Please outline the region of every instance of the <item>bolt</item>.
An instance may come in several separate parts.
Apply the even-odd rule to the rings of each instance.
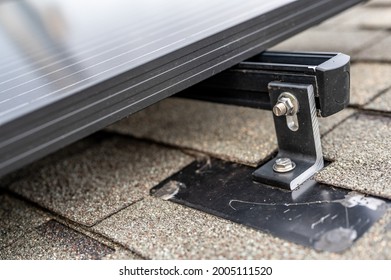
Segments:
[[[282,103],[277,103],[273,108],[273,113],[277,116],[281,116],[286,115],[287,111],[287,107]]]
[[[280,158],[276,159],[274,166],[273,164],[273,169],[275,172],[282,173],[288,172],[292,170],[296,167],[296,164],[289,158]]]
[[[284,115],[291,116],[297,113],[298,109],[298,103],[296,97],[291,94],[287,92],[283,92],[278,98],[277,102],[273,108],[273,113],[277,116],[282,116]]]

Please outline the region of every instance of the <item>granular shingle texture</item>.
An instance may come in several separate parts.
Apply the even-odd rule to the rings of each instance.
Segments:
[[[378,8],[369,8],[358,6],[356,8],[350,9],[343,13],[337,16],[332,18],[319,26],[317,29],[334,30],[338,27],[338,30],[351,30],[349,31],[358,30],[387,30],[391,29],[391,20],[390,16],[391,10],[391,6]]]
[[[114,252],[107,255],[102,258],[104,260],[142,260],[145,258],[142,258],[139,256],[134,255],[132,252],[126,249],[119,249],[117,248]]]
[[[391,175],[390,171],[391,167],[391,140],[391,117],[385,117],[359,114],[350,118],[335,129],[324,138],[322,144],[325,157],[335,161],[324,169],[316,176],[316,180],[327,184],[340,187],[359,191],[365,193],[391,198]]]
[[[379,40],[375,43],[371,44],[369,47],[365,48],[356,55],[357,60],[374,61],[387,62],[391,62],[391,54],[390,50],[391,46],[391,37],[389,32],[388,34],[383,36],[383,40]]]
[[[109,127],[107,130],[130,135],[140,138],[144,138],[171,145],[196,150],[223,159],[253,166],[264,160],[274,152],[277,148],[274,126],[271,111],[262,110],[190,100],[183,100],[172,98],[158,103]],[[320,133],[324,133],[353,113],[350,109],[328,118],[320,119]]]
[[[358,30],[358,29],[360,22],[357,22],[356,18],[358,18],[362,17],[363,13],[367,12],[368,9],[364,8],[361,6],[355,6],[350,9],[346,10],[345,11],[326,20],[317,26],[314,27],[310,30],[319,30],[317,29],[324,30],[335,30],[337,26],[339,31],[340,30],[344,30],[351,31]]]
[[[81,153],[85,150],[91,148],[92,146],[99,145],[105,137],[104,133],[99,132],[92,135],[63,148],[56,152],[45,157],[30,164],[25,167],[20,169],[15,172],[9,174],[4,177],[0,178],[0,188],[4,187],[20,179],[21,178],[29,176],[33,174],[43,167],[65,159],[70,156],[76,155]]]
[[[391,89],[389,89],[389,90],[379,96],[371,102],[366,106],[365,105],[365,109],[369,109],[374,110],[385,112],[391,112]]]
[[[381,31],[353,30],[332,30],[312,29],[299,34],[287,40],[272,48],[272,50],[281,51],[298,51],[321,52],[341,52],[351,56],[356,53],[373,42],[385,36],[385,33]],[[324,41],[326,37],[328,41]]]
[[[362,106],[366,104],[371,101],[374,97],[391,86],[391,80],[384,77],[391,77],[391,64],[369,63],[356,63],[351,65],[351,97],[350,104]]]
[[[207,154],[228,160],[239,162],[255,166],[261,160],[269,156],[277,148],[272,115],[269,111],[223,105],[197,101],[176,99],[168,99],[160,102],[111,126],[109,130],[151,140],[207,153]]]
[[[11,197],[5,194],[0,194],[0,250],[5,247],[6,247],[15,242],[24,235],[28,232],[35,227],[40,225],[48,220],[48,216],[41,211],[36,209],[17,199]]]
[[[124,137],[118,136],[109,139],[78,154],[42,167],[33,174],[22,179],[8,186],[9,189],[71,220],[90,226],[140,199],[147,194],[149,189],[165,178],[176,172],[191,162],[192,158],[178,151],[151,144],[147,144]]]
[[[268,234],[245,227],[175,203],[154,198],[147,198],[114,215],[95,226],[93,230],[97,231],[149,259],[369,259],[391,259],[391,231],[386,229],[391,220],[391,211],[374,226],[352,247],[341,254],[322,252],[318,252],[311,248],[307,248],[280,239]],[[370,253],[367,248],[371,248]]]
[[[174,203],[154,198],[147,198],[105,220],[92,228],[97,231],[147,258],[156,259],[246,259],[278,256],[282,251],[272,250],[286,246],[286,255],[292,254],[297,249],[296,255],[302,257],[301,253],[304,249],[299,246],[291,247],[284,241],[230,222]],[[270,245],[265,247],[266,243]]]
[[[318,118],[319,125],[319,129],[322,136],[334,129],[338,125],[349,117],[353,115],[356,111],[352,109],[347,108],[333,115],[326,118]]]
[[[53,259],[100,259],[109,254],[114,252],[114,250],[102,244],[95,240],[90,238],[67,227],[56,221],[52,220],[38,227],[23,238],[14,243],[10,246],[0,251],[1,259],[40,259],[44,260]]]

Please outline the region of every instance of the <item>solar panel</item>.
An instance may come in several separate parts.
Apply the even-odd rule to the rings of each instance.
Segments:
[[[191,86],[248,58],[315,24],[361,1],[359,0],[279,0],[275,1],[259,0],[204,0],[190,1],[168,0],[121,1],[33,0],[29,1],[2,1],[0,5],[0,176],[5,174],[98,130],[124,117]]]

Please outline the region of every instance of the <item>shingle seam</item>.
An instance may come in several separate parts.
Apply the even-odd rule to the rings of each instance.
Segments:
[[[121,244],[107,237],[96,231],[92,230],[92,228],[90,228],[81,224],[75,222],[64,217],[59,217],[55,218],[52,218],[55,220],[70,228],[78,232],[103,244],[112,248],[117,251],[119,249],[121,249],[127,251],[132,254],[136,257],[143,259],[145,259],[144,257],[135,252],[131,250],[130,250]],[[98,237],[102,240],[100,240],[95,237]]]

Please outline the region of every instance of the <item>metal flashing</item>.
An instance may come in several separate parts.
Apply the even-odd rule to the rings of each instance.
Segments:
[[[379,219],[384,215],[390,204],[388,200],[368,196],[358,193],[317,183],[313,180],[309,180],[295,190],[290,191],[258,183],[252,180],[253,168],[237,164],[212,159],[207,161],[195,161],[176,174],[165,180],[150,191],[152,195],[160,197],[164,189],[176,189],[167,200],[194,208],[271,234],[286,240],[322,251],[341,252],[349,248]]]

